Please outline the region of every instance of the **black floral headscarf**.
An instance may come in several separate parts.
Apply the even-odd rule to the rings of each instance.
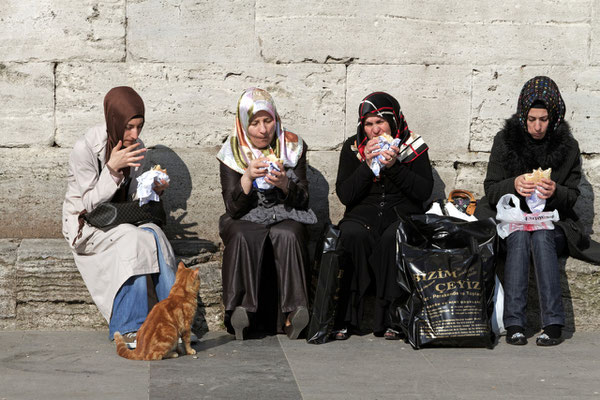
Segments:
[[[550,78],[545,76],[538,76],[526,82],[521,91],[518,101],[517,114],[520,123],[525,133],[528,133],[527,124],[527,118],[532,105],[537,102],[542,102],[547,110],[550,118],[550,122],[548,128],[548,133],[551,133],[558,128],[564,119],[566,108],[558,87],[554,81]]]

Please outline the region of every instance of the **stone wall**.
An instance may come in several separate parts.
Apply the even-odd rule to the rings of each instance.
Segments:
[[[216,221],[223,210],[215,153],[232,130],[236,102],[244,87],[257,86],[272,92],[285,126],[303,137],[309,145],[311,204],[321,220],[338,221],[344,211],[335,194],[337,161],[342,142],[355,132],[357,102],[371,91],[385,90],[399,99],[410,128],[425,137],[438,178],[436,193],[440,197],[457,187],[472,190],[479,198],[493,136],[504,120],[514,112],[519,91],[525,81],[538,74],[549,75],[558,83],[567,105],[567,117],[583,153],[582,198],[576,206],[590,228],[599,231],[600,217],[594,191],[600,183],[600,0],[518,0],[498,1],[455,0],[370,2],[350,0],[344,2],[241,0],[204,1],[178,0],[2,0],[0,8],[0,238],[28,239],[61,237],[60,218],[69,152],[75,140],[91,126],[103,122],[102,99],[107,90],[116,85],[132,85],[145,99],[147,120],[142,137],[151,150],[146,161],[166,166],[173,181],[165,197],[170,218],[167,233],[171,239],[219,241]],[[12,245],[5,245],[1,258],[12,257]],[[1,271],[0,287],[12,272]]]

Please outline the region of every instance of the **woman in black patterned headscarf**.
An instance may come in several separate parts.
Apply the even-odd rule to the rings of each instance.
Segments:
[[[399,295],[400,290],[395,282],[395,233],[400,215],[420,214],[424,212],[423,204],[430,196],[433,186],[432,171],[427,152],[428,148],[422,138],[409,130],[397,100],[387,93],[375,92],[364,98],[359,105],[359,116],[357,134],[346,140],[341,151],[336,184],[337,195],[346,208],[343,220],[339,224],[341,232],[341,241],[345,251],[345,280],[342,285],[336,324],[336,339],[346,339],[350,329],[360,332],[366,331],[363,322],[363,300],[372,280],[375,284],[376,306],[373,330],[375,334],[391,339],[398,339],[398,332],[391,330],[388,312],[390,301]],[[381,137],[398,140],[389,149],[378,153]],[[375,171],[371,168],[374,158],[380,156],[380,164]]]
[[[490,205],[493,209],[504,194],[512,194],[518,197],[523,211],[531,213],[525,200],[536,191],[539,198],[545,200],[545,211],[558,210],[561,221],[578,219],[572,209],[580,193],[578,187],[581,175],[580,153],[578,144],[571,134],[569,126],[564,120],[565,105],[555,82],[546,76],[538,76],[525,83],[518,100],[517,113],[507,120],[503,129],[496,135],[490,156],[484,187]],[[506,239],[507,252],[504,276],[505,301],[504,306],[504,324],[508,330],[506,340],[509,344],[522,345],[528,343],[524,333],[526,325],[526,306],[530,258],[533,258],[540,302],[542,326],[545,331],[535,340],[538,345],[547,346],[561,343],[561,330],[565,323],[561,294],[558,256],[565,247],[565,234],[559,221],[554,230],[518,231],[511,233]],[[536,184],[527,180],[527,175],[537,168],[552,168],[551,177]]]

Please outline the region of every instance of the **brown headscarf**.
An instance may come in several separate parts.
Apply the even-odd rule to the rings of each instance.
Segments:
[[[105,158],[105,162],[108,162],[112,150],[123,137],[125,128],[128,122],[133,118],[139,117],[144,118],[144,114],[145,110],[143,101],[136,91],[130,87],[124,86],[112,88],[107,94],[104,99],[104,110],[108,137]]]

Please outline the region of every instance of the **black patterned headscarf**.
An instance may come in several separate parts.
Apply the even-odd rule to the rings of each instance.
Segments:
[[[366,160],[365,150],[368,139],[364,131],[364,122],[369,115],[376,115],[384,119],[389,123],[391,130],[391,136],[400,140],[399,151],[397,158],[401,163],[409,163],[413,161],[428,150],[428,146],[420,135],[416,134],[409,130],[403,114],[397,100],[389,94],[382,92],[374,92],[365,97],[361,102],[359,106],[359,116],[356,140],[351,148],[361,162]]]
[[[550,122],[548,128],[548,133],[552,133],[561,124],[564,119],[566,108],[558,87],[554,81],[550,78],[545,76],[538,76],[526,82],[521,91],[518,101],[517,114],[520,123],[525,133],[528,133],[527,124],[527,120],[528,114],[534,103],[539,102],[543,103],[548,112]]]
[[[400,138],[402,144],[409,138],[411,134],[397,100],[392,96],[384,92],[374,92],[365,97],[361,102],[359,106],[359,117],[357,129],[357,135],[356,146],[363,160],[365,157],[364,151],[368,139],[364,131],[364,121],[370,114],[374,114],[386,120],[389,124],[391,128],[391,135],[395,138]]]

